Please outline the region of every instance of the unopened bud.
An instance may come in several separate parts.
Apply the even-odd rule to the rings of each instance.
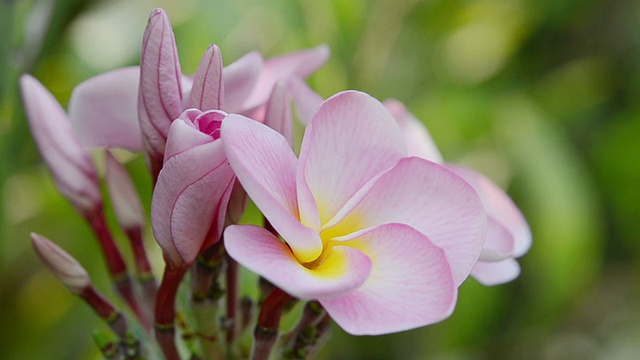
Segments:
[[[78,294],[91,285],[91,281],[87,272],[77,261],[66,252],[45,237],[31,232],[31,237],[32,243],[37,253],[43,262],[56,277],[73,293]]]

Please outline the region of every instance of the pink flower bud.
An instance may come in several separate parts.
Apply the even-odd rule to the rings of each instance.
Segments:
[[[108,150],[106,153],[106,170],[105,175],[106,185],[111,199],[112,207],[118,222],[123,229],[140,229],[144,228],[145,218],[140,198],[126,170]]]
[[[79,294],[91,285],[91,281],[86,271],[76,260],[63,250],[45,237],[31,232],[31,239],[35,250],[43,262],[49,269],[72,293]]]

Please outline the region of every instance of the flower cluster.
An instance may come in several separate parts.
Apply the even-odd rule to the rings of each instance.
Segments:
[[[211,45],[206,51],[193,78],[182,74],[170,22],[163,10],[153,10],[143,37],[140,66],[115,70],[85,81],[74,89],[67,114],[40,82],[25,74],[21,81],[22,95],[33,135],[60,191],[94,229],[114,283],[142,328],[153,334],[165,358],[176,359],[190,351],[207,360],[225,354],[244,355],[235,338],[253,321],[252,308],[259,306],[251,358],[267,359],[276,341],[280,315],[294,299],[308,301],[299,324],[278,343],[282,354],[295,358],[308,356],[321,345],[330,319],[352,335],[376,335],[406,330],[439,322],[453,313],[458,288],[470,274],[486,286],[508,282],[520,274],[516,258],[526,253],[532,239],[526,221],[509,197],[486,177],[460,165],[445,163],[425,127],[395,99],[383,103],[359,91],[343,91],[325,100],[308,87],[303,80],[327,61],[328,49],[323,46],[267,60],[255,51],[224,67],[219,47]],[[122,148],[145,155],[154,186],[151,213],[152,232],[163,253],[166,269],[158,287],[142,244],[146,221],[138,195],[122,164],[107,150],[105,180],[118,223],[130,239],[139,281],[131,281],[125,262],[106,225],[99,175],[89,155],[92,148]],[[154,357],[153,353],[144,353],[124,316],[94,288],[85,270],[68,254],[40,235],[32,234],[33,244],[44,262],[71,291],[82,296],[111,326],[120,339],[108,348],[119,358]],[[191,272],[191,307],[185,310],[193,315],[199,347],[182,348],[175,340],[176,296],[184,276]],[[238,263],[261,276],[262,299],[238,299]],[[264,225],[237,225],[250,198],[264,215]],[[294,149],[292,100],[305,130],[300,149]],[[215,317],[219,303],[226,303],[226,312],[220,324]],[[311,328],[316,335],[312,340],[303,336]]]

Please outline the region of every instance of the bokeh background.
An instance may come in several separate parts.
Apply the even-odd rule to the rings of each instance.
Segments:
[[[27,239],[30,231],[39,232],[63,246],[86,266],[100,289],[111,292],[106,273],[89,230],[55,189],[30,136],[18,92],[17,79],[21,73],[33,73],[65,105],[75,85],[98,73],[138,62],[141,37],[149,12],[155,7],[166,8],[174,27],[184,74],[193,73],[208,43],[218,43],[227,64],[254,48],[269,56],[326,43],[333,51],[329,62],[308,81],[324,97],[345,89],[360,89],[382,100],[391,97],[401,100],[426,124],[447,160],[464,163],[487,174],[510,193],[530,222],[535,243],[522,261],[522,276],[509,284],[488,288],[470,278],[461,288],[455,315],[438,325],[382,337],[352,337],[337,328],[320,357],[324,359],[637,359],[640,349],[640,4],[633,0],[348,0],[183,0],[179,1],[97,0],[0,0],[0,8],[0,235],[0,358],[5,359],[98,359],[91,330],[105,328],[87,306],[67,292],[38,262]],[[136,157],[127,165],[148,205],[151,191],[143,160]],[[149,239],[148,247],[159,262],[158,248]]]

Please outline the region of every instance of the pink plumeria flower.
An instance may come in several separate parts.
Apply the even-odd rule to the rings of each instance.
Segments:
[[[478,263],[474,266],[471,275],[482,284],[490,286],[505,283],[517,278],[520,273],[520,267],[516,259],[524,255],[531,246],[532,238],[530,229],[523,215],[507,194],[498,186],[482,174],[460,165],[446,163],[446,167],[460,176],[473,186],[485,204],[488,225],[486,241]],[[395,100],[386,100],[385,105],[397,121],[404,134],[410,155],[416,156],[443,164],[443,158],[424,125],[399,102]]]
[[[306,77],[320,67],[328,59],[329,49],[324,45],[264,61],[258,52],[249,53],[223,69],[220,49],[212,44],[204,55],[194,79],[182,75],[172,27],[167,15],[162,9],[156,9],[151,14],[143,37],[141,66],[118,69],[87,80],[75,89],[69,104],[71,118],[75,129],[86,144],[91,147],[119,147],[134,151],[146,150],[154,178],[159,172],[164,154],[164,148],[171,123],[187,108],[197,108],[203,111],[218,109],[233,113],[250,114],[253,118],[261,122],[264,106],[278,80],[294,77]]]
[[[303,299],[317,299],[340,326],[351,334],[382,334],[405,330],[437,322],[450,315],[456,303],[458,286],[465,280],[479,257],[485,235],[486,219],[482,203],[471,186],[444,167],[421,158],[408,157],[401,131],[384,106],[366,94],[350,91],[338,94],[324,102],[308,124],[298,159],[283,135],[266,126],[239,115],[229,115],[222,125],[222,140],[231,166],[247,192],[285,242],[261,227],[232,225],[225,232],[225,245],[229,254],[242,265],[264,277],[291,295]]]
[[[98,174],[88,149],[82,144],[73,131],[67,114],[49,91],[37,80],[29,75],[23,75],[20,81],[22,96],[27,116],[33,137],[38,148],[53,177],[54,181],[62,195],[67,198],[77,211],[86,217],[94,214],[98,209],[102,209],[102,198]]]
[[[178,267],[191,265],[202,248],[206,248],[219,240],[225,221],[226,211],[235,179],[235,175],[229,165],[220,140],[220,126],[226,114],[220,111],[212,110],[204,112],[196,109],[188,109],[173,123],[169,131],[166,147],[164,163],[154,190],[151,211],[152,225],[155,236],[171,266]]]

